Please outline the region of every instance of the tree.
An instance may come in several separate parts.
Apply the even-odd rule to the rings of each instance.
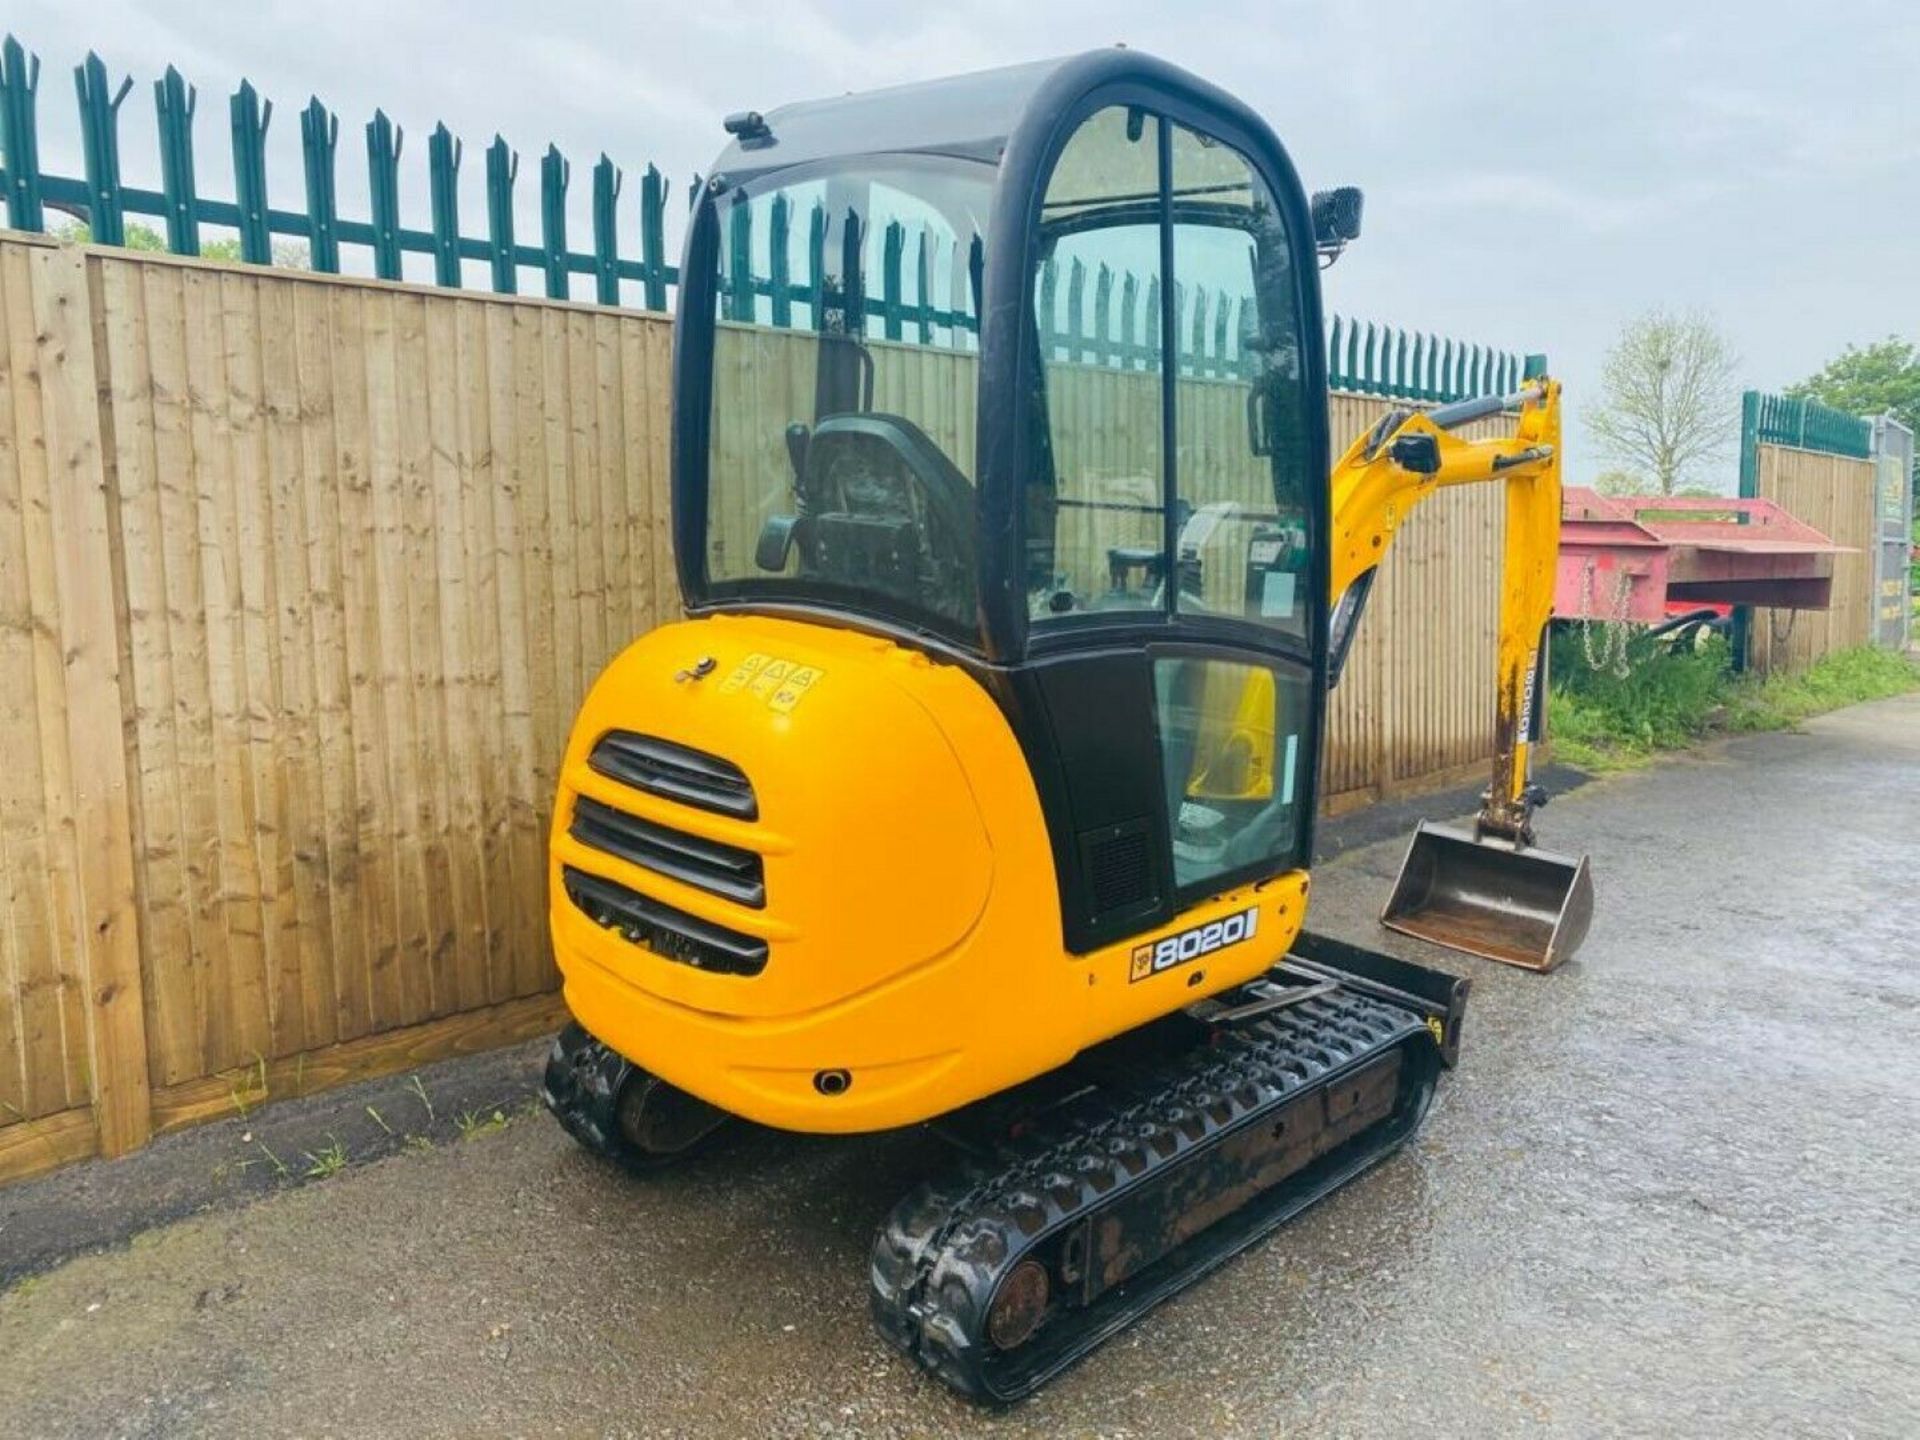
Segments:
[[[1594,478],[1593,487],[1601,495],[1611,497],[1628,497],[1650,494],[1650,486],[1644,476],[1625,469],[1614,468],[1604,471]]]
[[[165,252],[169,248],[163,235],[152,227],[137,221],[128,221],[124,227],[124,248],[141,252]],[[274,240],[271,263],[274,268],[305,270],[311,268],[310,253],[305,242],[297,240]],[[233,235],[201,241],[200,258],[237,263],[242,259],[240,240]],[[54,230],[54,237],[65,243],[92,244],[90,227],[85,221],[71,220]]]
[[[1876,416],[1890,412],[1910,429],[1920,432],[1920,347],[1892,336],[1863,348],[1850,346],[1815,375],[1788,388],[1786,394],[1815,400],[1855,415]]]
[[[1738,361],[1709,319],[1701,314],[1674,315],[1655,309],[1630,322],[1610,351],[1602,375],[1600,400],[1586,411],[1586,426],[1601,451],[1631,471],[1649,476],[1655,492],[1671,496],[1692,473],[1726,456],[1739,424],[1739,397],[1735,379]]]

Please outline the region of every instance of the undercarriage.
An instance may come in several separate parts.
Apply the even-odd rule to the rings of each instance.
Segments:
[[[1288,958],[1262,978],[1088,1052],[1057,1072],[945,1118],[933,1127],[956,1151],[951,1170],[902,1198],[878,1230],[871,1258],[871,1305],[879,1333],[964,1395],[996,1403],[1020,1398],[1140,1316],[1392,1152],[1419,1127],[1442,1068],[1453,1063],[1467,982],[1324,938],[1301,935]],[[573,1024],[554,1042],[544,1096],[565,1127],[591,1151],[642,1171],[686,1154],[715,1132],[728,1117],[625,1060]]]

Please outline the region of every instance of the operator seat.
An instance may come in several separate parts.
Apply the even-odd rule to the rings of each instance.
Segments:
[[[807,437],[796,489],[802,523],[795,529],[801,574],[843,586],[887,591],[943,614],[971,614],[975,608],[974,485],[912,420],[886,413],[864,412],[824,417]]]

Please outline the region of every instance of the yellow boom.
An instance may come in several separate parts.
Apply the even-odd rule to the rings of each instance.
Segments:
[[[1394,412],[1352,444],[1333,470],[1331,583],[1337,667],[1386,549],[1414,506],[1443,487],[1498,481],[1505,485],[1506,514],[1496,676],[1495,739],[1491,781],[1471,833],[1422,825],[1382,919],[1392,927],[1474,953],[1535,969],[1548,969],[1576,949],[1586,929],[1593,899],[1586,864],[1533,848],[1532,813],[1545,797],[1531,781],[1530,748],[1535,735],[1541,657],[1553,600],[1561,507],[1560,385],[1541,377],[1513,396],[1467,401],[1423,413]],[[1452,432],[1455,427],[1518,407],[1518,423],[1513,436],[1470,440]]]

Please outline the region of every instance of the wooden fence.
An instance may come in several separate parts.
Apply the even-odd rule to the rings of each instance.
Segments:
[[[1778,504],[1850,551],[1835,556],[1830,609],[1823,611],[1792,611],[1755,607],[1748,628],[1748,665],[1759,673],[1798,672],[1832,651],[1868,645],[1873,642],[1875,613],[1873,581],[1878,512],[1876,468],[1872,459],[1763,442],[1755,446],[1755,494]]]
[[[0,1180],[138,1146],[154,1133],[231,1112],[233,1092],[284,1095],[541,1033],[559,1016],[545,932],[544,838],[556,767],[575,705],[596,671],[630,638],[675,612],[666,491],[667,321],[656,315],[6,238],[0,247],[0,770]],[[1400,532],[1334,706],[1326,788],[1334,809],[1478,768],[1488,751],[1501,507],[1495,486],[1439,495]],[[1339,440],[1371,424],[1385,402],[1344,396],[1332,403]],[[952,386],[956,435],[969,434],[970,389]],[[881,386],[914,383],[898,356],[882,357]]]

